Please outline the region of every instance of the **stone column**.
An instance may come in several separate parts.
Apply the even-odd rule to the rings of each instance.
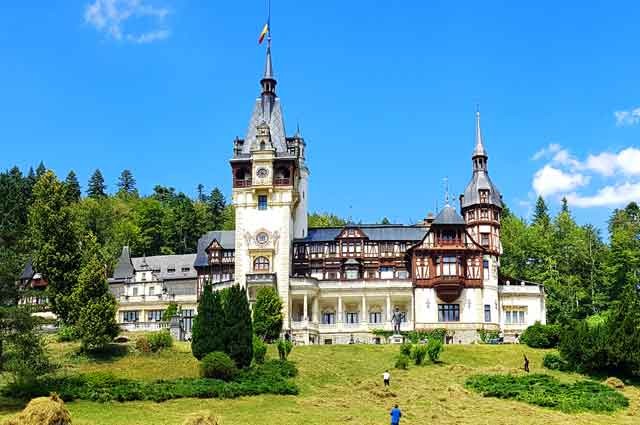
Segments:
[[[391,299],[389,294],[387,294],[386,299],[386,321],[389,322],[391,321]]]
[[[361,304],[362,305],[360,322],[365,325],[367,324],[368,320],[367,307],[365,294],[364,296],[363,294]]]
[[[340,296],[338,296],[338,306],[337,317],[338,315],[336,322],[341,324],[343,321],[343,312],[342,297]]]
[[[318,323],[319,323],[319,297],[317,296],[315,296],[313,302],[313,307],[312,312],[313,318],[313,322]]]
[[[308,299],[306,292],[303,297],[303,321],[308,321],[308,305],[307,307]]]

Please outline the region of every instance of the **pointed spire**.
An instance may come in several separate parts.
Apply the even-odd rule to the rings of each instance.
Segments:
[[[482,135],[481,130],[479,105],[476,111],[476,119],[475,148],[473,153],[473,157],[482,156],[486,157],[488,156],[484,147]]]
[[[271,53],[271,38],[269,34],[266,56],[265,70],[263,79],[274,79],[273,72]]]
[[[270,32],[268,36],[268,41],[266,55],[265,68],[264,75],[260,82],[262,87],[262,91],[263,95],[275,95],[275,89],[277,82],[274,76],[273,69],[271,53],[271,37]]]

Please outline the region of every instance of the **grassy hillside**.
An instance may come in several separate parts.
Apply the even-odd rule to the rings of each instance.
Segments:
[[[349,423],[361,425],[388,424],[388,410],[393,403],[398,403],[404,412],[403,425],[435,423],[466,424],[636,424],[640,422],[640,388],[627,386],[623,391],[630,401],[630,407],[611,415],[592,414],[588,413],[571,415],[518,402],[482,397],[464,388],[464,381],[470,374],[516,372],[522,365],[522,353],[530,358],[532,372],[548,372],[540,365],[545,351],[519,346],[446,346],[439,365],[412,366],[408,371],[398,371],[391,368],[398,346],[333,346],[296,347],[290,358],[298,364],[300,374],[295,380],[302,390],[299,396],[260,396],[226,400],[182,399],[162,403],[140,402],[103,404],[83,401],[67,403],[75,425],[160,425],[179,425],[189,413],[206,411],[219,416],[225,425],[254,424],[278,424],[333,425]],[[91,361],[72,355],[74,346],[69,344],[52,344],[53,355],[69,369],[80,371],[108,371],[122,377],[150,380],[198,375],[197,363],[185,343],[157,355],[128,355],[111,360]],[[392,369],[391,389],[387,392],[382,386],[381,374],[386,368]],[[6,401],[0,408],[0,417],[6,417],[20,408]],[[550,372],[561,380],[570,381],[583,378],[578,375]],[[273,349],[269,356],[276,357]]]

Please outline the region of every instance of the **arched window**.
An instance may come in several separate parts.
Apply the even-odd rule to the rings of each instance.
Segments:
[[[260,150],[265,150],[266,145],[264,141],[260,142]]]
[[[254,271],[259,272],[268,272],[269,270],[269,259],[263,256],[259,256],[261,257],[257,257],[254,261]]]

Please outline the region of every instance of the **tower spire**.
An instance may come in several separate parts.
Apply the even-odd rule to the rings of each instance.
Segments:
[[[474,171],[487,171],[487,164],[488,156],[484,146],[480,122],[480,113],[479,106],[477,106],[476,111],[476,118],[475,141],[475,147],[472,156],[473,163],[473,167]]]

